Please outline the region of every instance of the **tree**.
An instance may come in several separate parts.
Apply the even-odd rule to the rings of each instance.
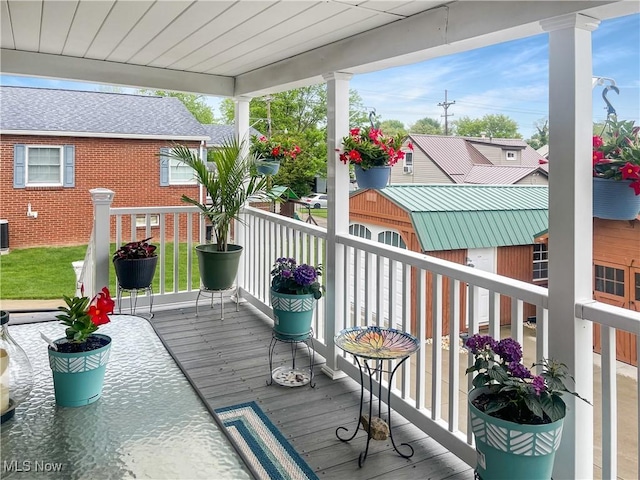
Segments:
[[[200,124],[208,124],[217,123],[214,118],[213,111],[211,107],[206,102],[204,96],[200,95],[186,93],[157,90],[148,90],[144,89],[138,91],[139,94],[146,95],[152,95],[164,97],[174,97],[181,101]]]
[[[484,136],[494,138],[523,138],[518,131],[518,126],[516,121],[505,115],[499,114],[495,115],[489,114],[479,119],[477,118],[473,119],[467,116],[465,116],[453,122],[456,135],[462,136],[477,137]]]
[[[543,146],[548,145],[548,136],[549,132],[548,123],[548,119],[543,119],[535,122],[534,126],[538,130],[527,142],[531,147],[537,150]]]
[[[437,120],[427,117],[417,120],[415,123],[411,125],[409,129],[410,133],[423,134],[428,134],[439,135],[443,134],[443,129],[441,124]]]
[[[404,123],[398,120],[385,120],[380,123],[379,127],[385,135],[390,136],[395,136],[399,134],[403,135],[407,135],[407,131]]]

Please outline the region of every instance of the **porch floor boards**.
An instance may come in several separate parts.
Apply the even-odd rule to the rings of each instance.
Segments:
[[[240,312],[235,312],[235,304],[225,305],[225,318],[221,321],[219,303],[212,308],[199,307],[199,317],[195,316],[195,307],[156,311],[151,322],[159,335],[200,392],[213,409],[254,400],[321,479],[448,479],[465,480],[473,478],[473,469],[395,412],[392,418],[395,443],[410,442],[416,452],[411,459],[404,459],[393,451],[390,439],[383,441],[371,441],[368,456],[363,468],[358,467],[358,457],[366,443],[365,433],[361,430],[351,442],[340,442],[335,435],[336,427],[345,426],[351,434],[356,426],[360,394],[359,384],[349,378],[332,381],[320,371],[321,363],[317,362],[314,368],[316,386],[312,389],[308,386],[293,388],[265,384],[269,378],[268,350],[271,339],[271,320],[248,304],[240,304]],[[274,356],[274,367],[291,364],[290,345],[278,343]],[[296,365],[304,368],[309,365],[306,347],[298,350]]]

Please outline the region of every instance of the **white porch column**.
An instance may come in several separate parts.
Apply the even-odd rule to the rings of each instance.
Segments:
[[[89,191],[91,195],[94,207],[93,230],[93,240],[92,261],[93,265],[92,284],[91,291],[85,291],[86,296],[92,297],[105,286],[109,286],[109,272],[111,252],[110,251],[110,209],[115,193],[109,189],[103,188],[96,188]]]
[[[575,302],[592,298],[592,166],[591,162],[592,112],[592,62],[591,33],[599,24],[598,20],[579,14],[572,14],[540,23],[549,33],[549,123],[550,127],[549,228],[549,356],[566,364],[575,379],[575,389],[585,398],[593,400],[592,324],[575,316]],[[560,449],[556,455],[553,478],[562,479],[593,478],[593,407],[566,394],[567,413]]]
[[[333,379],[343,376],[337,369],[337,354],[333,339],[336,333],[343,328],[345,306],[344,257],[344,247],[336,243],[336,234],[348,234],[349,216],[349,166],[342,163],[336,150],[342,147],[342,138],[349,133],[349,84],[352,74],[337,72],[333,72],[323,76],[327,84],[327,180],[328,206],[326,254],[324,269],[326,285],[326,317],[324,337],[327,344],[327,357],[323,371]]]
[[[250,111],[249,106],[251,97],[234,97],[234,132],[237,139],[240,143],[244,142],[243,154],[247,154],[250,144],[249,125]],[[244,223],[236,221],[234,225],[234,242],[246,248],[245,228]],[[241,255],[237,274],[236,285],[244,289],[245,255]],[[237,293],[239,296],[239,289]]]

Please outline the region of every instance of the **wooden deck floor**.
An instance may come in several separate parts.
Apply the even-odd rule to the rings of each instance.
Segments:
[[[268,349],[271,339],[271,326],[268,318],[248,304],[242,304],[238,313],[230,304],[225,309],[225,319],[221,322],[219,305],[212,309],[200,306],[200,317],[195,317],[195,308],[156,311],[152,323],[170,351],[212,408],[217,408],[254,400],[321,479],[473,479],[473,469],[400,416],[393,415],[393,430],[396,443],[410,442],[416,451],[412,459],[405,459],[394,453],[390,440],[371,442],[368,457],[363,467],[359,469],[357,460],[366,443],[366,436],[361,430],[350,443],[344,443],[335,438],[336,427],[345,426],[351,433],[356,426],[360,393],[359,384],[349,378],[333,381],[321,373],[317,364],[314,389],[308,386],[292,388],[265,384],[269,378]],[[278,344],[273,365],[290,364],[291,358],[287,344]],[[301,358],[299,353],[297,366],[304,365],[308,357]]]

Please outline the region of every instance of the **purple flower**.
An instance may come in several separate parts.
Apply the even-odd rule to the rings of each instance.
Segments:
[[[520,362],[522,358],[522,349],[519,343],[512,338],[506,338],[497,343],[493,351],[500,356],[505,363]]]
[[[292,272],[289,270],[282,270],[280,273],[281,276],[285,278],[290,278],[292,276]]]
[[[533,379],[532,385],[534,389],[537,396],[540,396],[541,394],[545,389],[545,382],[544,377],[540,376],[534,376]]]
[[[473,354],[476,354],[482,350],[486,349],[487,347],[491,349],[495,348],[496,343],[494,339],[490,336],[485,336],[478,334],[474,334],[473,336],[468,338],[466,342],[466,347],[470,349]]]
[[[508,370],[510,374],[514,377],[523,379],[532,377],[532,375],[528,368],[520,363],[516,362],[511,362],[508,366]]]
[[[304,264],[297,267],[293,273],[294,279],[299,285],[304,286],[308,286],[317,280],[317,273],[315,268],[308,265]]]

